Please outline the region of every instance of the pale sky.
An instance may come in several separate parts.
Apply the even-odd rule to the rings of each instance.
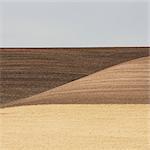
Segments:
[[[72,0],[69,1],[57,0],[57,2],[52,2],[53,0],[47,1],[49,0],[37,1],[21,0],[21,2],[17,1],[10,0],[6,0],[0,3],[0,47],[93,47],[126,46],[150,46],[149,35],[150,31],[148,30],[149,18],[148,5],[148,1],[137,1],[133,0],[121,1],[114,1],[110,0],[102,1],[103,0],[95,1],[89,1],[83,0],[76,2]]]

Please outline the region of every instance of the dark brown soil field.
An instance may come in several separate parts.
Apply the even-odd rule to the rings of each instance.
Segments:
[[[149,48],[55,48],[33,49],[29,48],[21,49],[9,49],[3,48],[5,49],[0,49],[0,73],[1,71],[0,84],[1,88],[0,89],[1,96],[0,103],[2,104],[10,102],[19,99],[25,98],[51,89],[83,77],[112,66],[134,59],[147,56],[149,55]]]

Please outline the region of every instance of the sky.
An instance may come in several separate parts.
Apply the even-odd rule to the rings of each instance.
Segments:
[[[42,0],[44,1],[39,0],[35,1],[23,0],[19,1],[9,0],[1,1],[0,4],[0,47],[102,47],[125,46],[150,46],[150,42],[149,37],[150,33],[149,28],[149,13],[148,9],[149,5],[148,1],[144,0],[145,1],[125,0],[120,1],[114,0],[108,0],[104,1],[102,0],[96,1],[88,0],[90,1],[83,0],[79,0],[76,2],[73,0],[67,1],[69,0],[56,0],[54,3],[54,0]]]

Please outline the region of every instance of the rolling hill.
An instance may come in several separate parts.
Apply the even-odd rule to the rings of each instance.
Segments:
[[[115,47],[113,48],[42,48],[38,48],[34,49],[30,48],[6,48],[0,49],[0,70],[1,74],[0,81],[0,103],[3,104],[20,99],[32,96],[51,89],[81,78],[115,65],[134,59],[147,56],[149,55],[149,48],[135,48],[137,47],[129,48],[130,47],[124,48]]]
[[[120,104],[145,104],[150,103],[149,95],[150,89],[150,84],[149,86],[150,78],[149,79],[150,71],[150,56],[144,57],[129,61],[112,67],[106,69],[102,71],[99,71],[93,74],[88,76],[55,88],[51,90],[32,96],[28,98],[18,100],[2,105],[2,107],[14,106],[25,105],[50,104],[74,104],[72,103],[79,104]]]

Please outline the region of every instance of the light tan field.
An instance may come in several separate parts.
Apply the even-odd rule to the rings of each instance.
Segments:
[[[133,104],[146,104],[150,103],[150,99],[149,95],[150,91],[150,56],[148,57],[144,57],[137,59],[112,67],[80,79],[58,87],[43,93],[35,95],[25,99],[22,99],[5,104],[1,107],[16,106],[22,105],[45,104],[67,104],[71,103],[86,104],[98,104],[96,103],[103,104],[101,103],[108,104],[115,104],[117,103],[124,104],[128,103]]]
[[[122,105],[118,104],[110,105],[78,105],[72,104],[70,105],[48,105],[28,106],[16,107],[0,109],[1,118],[0,133],[0,149],[3,150],[150,150],[150,104],[138,104]]]

